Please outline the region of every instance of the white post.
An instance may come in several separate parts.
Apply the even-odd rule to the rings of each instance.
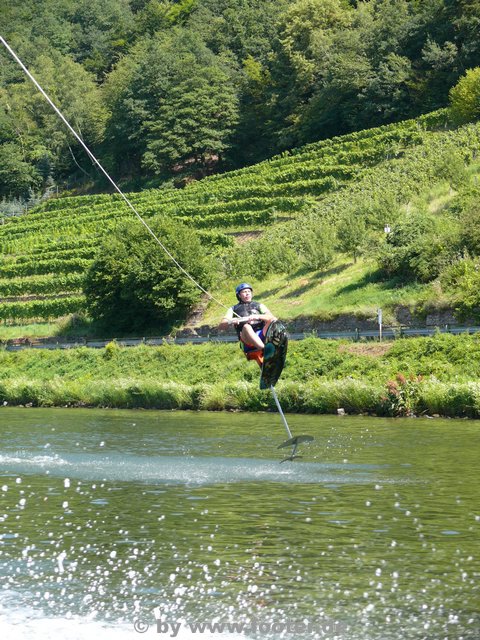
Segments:
[[[377,309],[377,314],[379,329],[379,341],[382,341],[382,309],[380,308]]]

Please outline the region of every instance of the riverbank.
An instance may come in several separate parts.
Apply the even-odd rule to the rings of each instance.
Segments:
[[[175,345],[124,347],[112,343],[105,348],[96,350],[80,348],[63,351],[47,351],[27,350],[19,352],[0,351],[0,403],[4,405],[182,409],[263,411],[276,409],[270,393],[258,389],[259,369],[252,363],[247,363],[236,344]],[[478,379],[480,356],[480,338],[476,336],[437,335],[431,338],[417,338],[398,340],[392,343],[357,343],[308,339],[290,344],[287,365],[277,387],[285,412],[336,413],[339,408],[350,414],[365,413],[388,416],[413,415],[434,415],[480,418],[480,383]]]

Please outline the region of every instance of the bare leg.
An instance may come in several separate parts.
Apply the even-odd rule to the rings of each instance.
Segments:
[[[251,325],[245,324],[241,332],[240,336],[243,342],[254,345],[260,349],[264,349],[264,343],[254,331]]]

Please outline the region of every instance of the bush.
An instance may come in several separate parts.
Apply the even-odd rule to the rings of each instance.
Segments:
[[[322,270],[331,265],[335,254],[336,235],[335,230],[332,224],[315,216],[310,216],[299,220],[300,224],[295,226],[291,237],[292,248],[299,254],[303,263],[311,270]]]
[[[433,165],[438,178],[444,179],[453,187],[457,189],[467,184],[469,179],[466,160],[460,151],[453,146],[448,148],[433,161]]]
[[[145,230],[139,223],[119,226],[114,236],[107,239],[101,247],[87,274],[84,287],[88,308],[93,318],[113,330],[134,331],[153,326],[167,328],[174,322],[185,318],[192,305],[200,299],[201,292]],[[169,220],[157,220],[151,224],[153,231],[186,271],[206,289],[213,279],[213,262],[207,256],[195,232],[180,223]]]
[[[257,279],[271,273],[288,273],[299,265],[299,257],[289,245],[281,230],[276,230],[259,238],[255,238],[228,251],[225,256],[225,268],[230,277],[243,278],[246,272]]]
[[[478,201],[474,201],[463,211],[460,217],[460,224],[461,228],[460,239],[461,244],[471,255],[480,256],[480,204]]]
[[[390,277],[397,276],[410,280],[414,279],[423,282],[429,282],[439,275],[459,247],[459,230],[458,223],[452,219],[437,219],[432,216],[421,213],[413,213],[405,216],[394,225],[391,232],[387,237],[386,242],[378,251],[377,258],[381,270]]]
[[[288,273],[304,265],[311,269],[319,270],[327,267],[332,263],[335,252],[335,232],[332,225],[311,215],[306,215],[288,224],[269,230],[259,238],[255,238],[240,246],[234,248],[225,256],[226,270],[231,277],[244,277],[245,272],[254,277],[260,278],[270,273]]]
[[[394,380],[389,380],[386,385],[386,391],[384,396],[382,396],[382,402],[384,413],[390,416],[407,416],[412,415],[416,411],[419,392],[419,387],[422,377],[411,375],[408,377],[398,372]]]
[[[471,257],[466,253],[462,257],[445,269],[441,277],[441,282],[444,289],[453,295],[457,311],[463,316],[480,311],[480,259]]]
[[[359,212],[351,210],[344,213],[339,222],[337,229],[337,237],[339,249],[344,253],[352,255],[354,262],[356,262],[358,256],[362,254],[364,249],[367,244],[367,234],[365,221]]]
[[[459,124],[474,121],[480,117],[480,66],[466,71],[466,73],[450,91],[450,111],[453,120]]]

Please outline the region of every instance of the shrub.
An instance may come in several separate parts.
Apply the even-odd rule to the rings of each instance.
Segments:
[[[358,256],[362,254],[367,242],[367,233],[364,218],[358,213],[352,210],[346,212],[340,219],[337,229],[337,236],[339,249],[343,252],[352,255],[354,262],[356,262]]]
[[[419,384],[422,380],[422,376],[417,376],[411,375],[407,377],[400,373],[393,380],[389,380],[386,385],[386,392],[382,399],[383,408],[386,415],[393,416],[407,416],[411,415],[416,411],[419,392]]]
[[[473,121],[479,118],[480,114],[480,66],[467,71],[458,82],[450,91],[450,111],[453,120],[459,124]]]
[[[415,279],[423,282],[427,282],[437,277],[459,247],[459,232],[458,223],[451,219],[439,220],[430,215],[416,212],[403,217],[393,227],[391,233],[387,236],[386,243],[378,249],[377,259],[380,267],[384,273],[390,277],[399,276],[405,279]]]
[[[168,327],[170,323],[184,319],[191,306],[200,299],[201,292],[139,223],[120,226],[113,237],[108,238],[101,247],[87,274],[84,287],[88,307],[93,318],[112,329],[132,331],[151,326]],[[181,223],[170,220],[156,220],[151,226],[156,235],[185,270],[204,287],[208,287],[213,278],[213,263],[207,257],[195,232]]]
[[[480,311],[480,259],[471,257],[466,253],[443,271],[441,278],[441,283],[445,290],[453,295],[457,311],[463,316]]]

